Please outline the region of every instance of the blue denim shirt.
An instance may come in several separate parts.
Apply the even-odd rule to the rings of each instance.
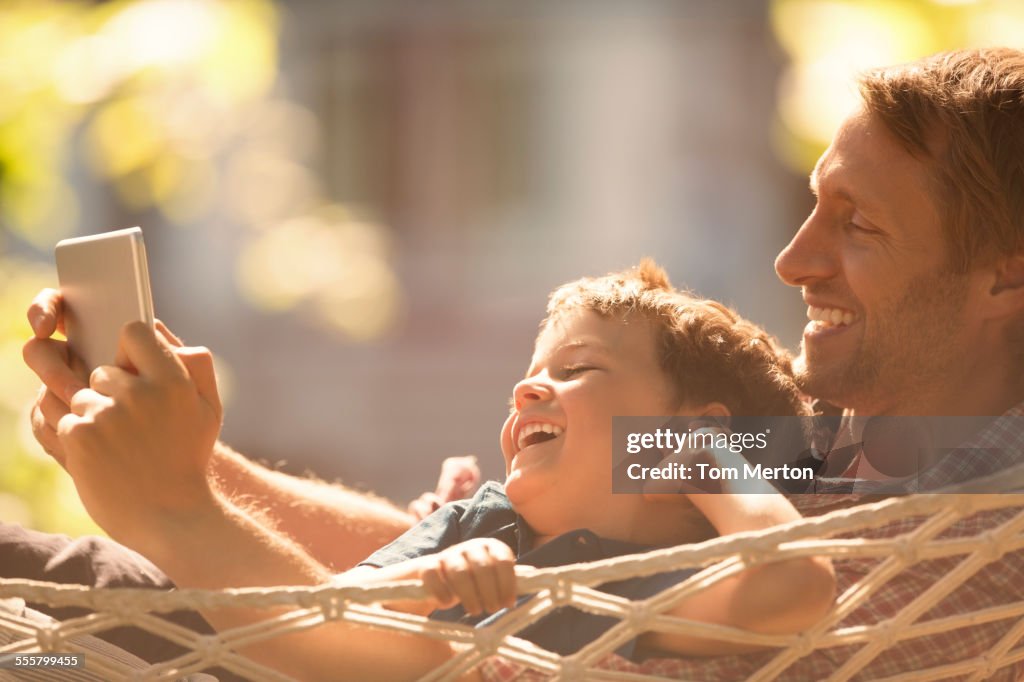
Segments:
[[[391,543],[375,552],[359,565],[382,567],[437,552],[466,540],[477,538],[496,538],[506,543],[516,554],[518,563],[540,568],[558,566],[644,552],[655,548],[604,538],[584,528],[566,533],[534,549],[534,532],[512,506],[500,484],[492,481],[484,484],[473,498],[445,505]],[[615,618],[585,613],[573,607],[561,607],[515,635],[562,655],[573,654],[619,621]],[[638,578],[633,578],[604,584],[597,587],[600,591],[634,600],[649,597],[693,574],[695,570],[687,569]],[[458,605],[449,609],[434,611],[429,617],[440,620],[484,625],[501,614],[471,617]],[[615,652],[627,658],[638,658],[635,638]]]

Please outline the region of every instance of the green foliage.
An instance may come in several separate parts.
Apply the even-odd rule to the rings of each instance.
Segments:
[[[827,145],[833,133],[858,98],[852,81],[863,70],[910,61],[943,50],[997,45],[1024,47],[1024,5],[1015,0],[773,0],[771,12],[772,33],[791,60],[778,85],[778,106],[773,141],[779,157],[801,175],[808,172]]]
[[[0,520],[74,534],[98,531],[81,507],[69,476],[44,453],[32,436],[27,413],[40,383],[22,362],[21,347],[31,333],[24,312],[39,289],[57,284],[50,262],[54,242],[80,231],[80,204],[76,189],[64,174],[69,159],[78,154],[130,209],[158,209],[172,224],[196,219],[208,206],[210,160],[202,155],[222,141],[213,132],[252,102],[266,97],[276,77],[276,10],[270,0],[200,0],[178,3],[131,0],[102,3],[61,0],[5,0],[0,7],[0,192],[0,387]]]
[[[55,277],[51,269],[7,256],[0,260],[0,384],[4,389],[0,394],[0,520],[19,523],[43,530],[58,531],[76,535],[98,531],[82,507],[69,477],[42,449],[32,437],[28,419],[28,409],[38,389],[38,381],[23,363],[21,347],[31,334],[25,313],[29,302],[42,287],[55,285]]]

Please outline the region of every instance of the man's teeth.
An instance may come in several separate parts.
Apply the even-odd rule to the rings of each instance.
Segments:
[[[522,449],[527,446],[526,440],[535,433],[541,432],[549,434],[556,438],[564,432],[564,428],[548,423],[535,423],[526,424],[519,433],[518,442],[518,448]]]
[[[832,326],[849,325],[856,319],[855,313],[836,308],[821,308],[809,306],[807,310],[807,315],[810,320],[819,322],[826,326]]]

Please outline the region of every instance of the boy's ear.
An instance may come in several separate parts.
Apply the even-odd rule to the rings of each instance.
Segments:
[[[729,428],[731,413],[727,407],[723,404],[718,402],[712,402],[703,405],[693,406],[681,406],[677,412],[677,416],[694,417],[703,417],[707,418],[707,423],[703,425],[699,419],[690,425],[694,428],[702,426]]]
[[[990,309],[995,316],[1015,315],[1024,312],[1024,252],[1020,252],[999,260],[993,268],[992,284],[988,292]]]
[[[676,412],[677,416],[699,417],[704,416],[713,418],[717,417],[726,418],[730,417],[731,413],[727,407],[723,404],[718,402],[713,402],[702,405],[681,405]]]
[[[713,402],[704,406],[696,416],[716,417],[727,418],[731,416],[731,413],[723,403]]]

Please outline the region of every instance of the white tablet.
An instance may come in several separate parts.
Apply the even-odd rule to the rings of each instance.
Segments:
[[[71,351],[83,361],[90,371],[98,366],[114,364],[121,328],[128,322],[143,321],[150,325],[155,324],[147,264],[141,228],[135,227],[100,234],[63,240],[56,245],[55,254],[59,281],[64,303],[64,320],[66,334]]]

